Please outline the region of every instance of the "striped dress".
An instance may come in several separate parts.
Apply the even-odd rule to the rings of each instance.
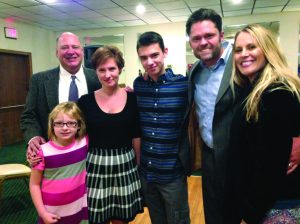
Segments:
[[[44,160],[32,169],[43,170],[43,178],[41,184],[41,189],[42,199],[45,207],[48,212],[55,214],[61,217],[58,223],[61,224],[79,224],[88,223],[87,199],[86,186],[86,159],[88,146],[87,145],[87,138],[83,138],[83,139],[76,141],[65,147],[57,146],[51,140],[41,146],[40,155]],[[38,223],[44,223],[40,217]]]
[[[135,153],[132,146],[132,139],[141,136],[139,121],[139,117],[136,102],[136,98],[133,93],[127,93],[127,99],[126,104],[121,112],[112,114],[106,113],[97,105],[94,94],[89,94],[80,98],[78,104],[85,116],[90,143],[87,159],[87,178],[88,198],[89,220],[89,224],[98,224],[105,223],[109,220],[114,219],[122,220],[128,222],[134,219],[137,213],[143,212],[141,189],[141,184],[135,157]]]

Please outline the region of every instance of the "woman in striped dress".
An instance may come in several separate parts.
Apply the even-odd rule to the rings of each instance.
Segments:
[[[92,58],[92,62],[96,70],[97,75],[103,87],[91,94],[80,97],[78,104],[85,115],[87,124],[87,131],[90,141],[90,145],[87,158],[87,176],[88,198],[89,223],[126,223],[134,219],[136,214],[143,211],[141,192],[141,186],[137,164],[139,163],[140,143],[140,127],[135,94],[127,92],[118,85],[119,76],[124,65],[124,61],[121,53],[118,48],[111,46],[106,46],[97,49]]]

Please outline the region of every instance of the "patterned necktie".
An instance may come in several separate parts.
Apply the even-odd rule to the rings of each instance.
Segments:
[[[76,77],[77,76],[73,75],[71,77],[72,80],[70,84],[69,92],[69,96],[68,100],[70,101],[77,102],[78,100],[78,89],[75,81]]]

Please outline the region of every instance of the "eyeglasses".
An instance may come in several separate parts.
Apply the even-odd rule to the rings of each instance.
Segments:
[[[78,123],[74,121],[65,122],[61,122],[59,121],[57,122],[53,122],[54,127],[60,127],[60,128],[64,127],[65,124],[68,128],[74,128],[78,126]]]

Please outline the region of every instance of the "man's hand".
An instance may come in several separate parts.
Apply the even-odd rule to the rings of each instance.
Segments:
[[[124,91],[129,92],[134,92],[134,90],[129,86],[127,86],[123,88],[126,90]]]
[[[289,174],[293,172],[298,166],[300,162],[300,137],[298,136],[293,138],[293,144],[291,153],[290,158],[290,160],[288,166],[287,174]]]
[[[40,136],[35,136],[29,141],[27,151],[27,160],[30,164],[32,166],[37,164],[41,159],[40,157],[37,157],[37,155],[40,149],[40,145],[46,143],[45,139]]]
[[[149,78],[149,76],[147,72],[144,72],[143,77],[143,78],[146,82]]]

